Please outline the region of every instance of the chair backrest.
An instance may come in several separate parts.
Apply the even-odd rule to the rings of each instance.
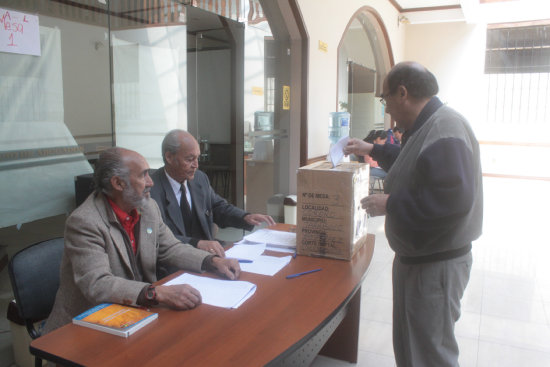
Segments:
[[[12,286],[20,317],[25,320],[28,331],[33,339],[39,336],[32,326],[33,322],[47,318],[51,311],[54,303],[56,294],[59,287],[60,268],[64,245],[64,238],[55,238],[34,244],[18,252],[10,259],[9,266],[9,273]]]

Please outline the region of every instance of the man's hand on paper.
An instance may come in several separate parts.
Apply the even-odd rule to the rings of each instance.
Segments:
[[[386,206],[387,200],[389,196],[388,194],[373,194],[361,199],[361,203],[362,207],[371,217],[385,215],[386,213]]]
[[[177,284],[179,285],[161,286],[155,287],[156,295],[156,299],[159,303],[175,309],[184,310],[193,309],[202,303],[202,298],[200,292],[196,289],[187,284]]]
[[[218,241],[210,240],[200,240],[197,244],[197,248],[201,249],[223,258],[226,256],[223,248],[219,242]]]
[[[216,270],[218,274],[227,278],[231,280],[239,279],[241,269],[237,259],[231,259],[216,257],[212,257],[212,265]]]
[[[268,227],[269,226],[275,224],[275,222],[271,216],[262,214],[248,214],[243,218],[248,224],[256,226],[261,224],[262,223],[266,223]]]
[[[370,154],[373,148],[373,144],[368,143],[356,138],[350,138],[346,145],[343,149],[343,151],[346,156],[350,154],[354,154],[358,156],[362,156]]]

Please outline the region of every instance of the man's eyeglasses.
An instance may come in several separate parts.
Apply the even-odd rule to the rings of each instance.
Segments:
[[[388,95],[381,94],[380,97],[379,102],[380,100],[380,103],[384,106],[386,106],[386,101],[385,99]]]

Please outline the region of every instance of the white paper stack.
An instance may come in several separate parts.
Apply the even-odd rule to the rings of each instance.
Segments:
[[[256,290],[256,285],[250,282],[244,281],[239,281],[215,279],[185,273],[164,284],[167,285],[188,284],[198,290],[201,294],[203,303],[215,306],[227,308],[237,308],[253,295]]]
[[[264,243],[268,246],[273,247],[277,247],[287,249],[296,249],[296,233],[273,230],[263,228],[249,234],[242,238],[248,242],[257,243]]]

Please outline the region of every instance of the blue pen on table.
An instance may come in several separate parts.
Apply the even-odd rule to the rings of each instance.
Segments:
[[[240,263],[252,263],[253,261],[254,260],[244,259],[234,259],[236,260]]]
[[[286,278],[289,279],[301,276],[302,275],[308,274],[310,273],[317,272],[322,270],[322,268],[317,268],[319,269],[315,269],[307,271],[294,274],[290,275],[287,275]]]
[[[297,252],[295,251],[292,256],[293,259],[295,259],[297,255]]]

